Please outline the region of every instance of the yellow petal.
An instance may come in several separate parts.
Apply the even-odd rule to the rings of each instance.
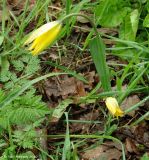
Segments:
[[[121,118],[124,114],[124,112],[119,108],[117,108],[117,110],[115,114],[116,117],[120,116]]]
[[[29,50],[31,50],[32,54],[35,55],[39,54],[42,51],[46,48],[53,43],[59,33],[61,29],[61,25],[60,21],[53,21],[55,22],[51,22],[44,25],[38,29],[34,31],[26,41],[25,44],[28,44],[32,42],[31,47],[30,45]]]
[[[32,44],[31,47],[33,49],[32,54],[35,55],[39,54],[40,52],[46,48],[51,44],[53,43],[57,36],[60,31],[61,27],[61,25],[57,26],[45,33],[39,37],[33,42],[36,42]]]
[[[62,23],[59,21],[52,21],[54,22],[50,22],[43,25],[39,28],[32,32],[28,39],[25,41],[24,45],[26,45],[30,43],[38,37],[47,32],[51,29],[60,24]]]
[[[112,97],[108,97],[108,99],[107,97],[105,102],[108,109],[111,113],[112,115],[118,117],[119,116],[123,116],[124,114],[124,113],[120,108],[116,99]]]

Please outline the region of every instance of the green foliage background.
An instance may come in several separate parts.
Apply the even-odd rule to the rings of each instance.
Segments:
[[[136,90],[140,90],[143,95],[148,94],[149,69],[149,33],[148,35],[149,27],[149,1],[145,0],[98,0],[95,2],[91,2],[88,0],[84,0],[73,4],[73,1],[69,0],[65,2],[61,1],[63,9],[57,14],[53,13],[55,18],[63,17],[67,14],[72,13],[78,13],[82,10],[91,13],[97,27],[115,28],[118,32],[117,37],[110,36],[101,33],[102,37],[106,37],[115,41],[115,45],[106,49],[109,54],[119,57],[123,60],[127,61],[128,65],[125,66],[118,72],[109,67],[110,71],[111,77],[116,77],[116,83],[117,91],[119,91],[118,97],[120,102],[122,102],[124,98]],[[42,68],[40,58],[34,57],[24,49],[23,43],[25,39],[26,32],[28,25],[34,21],[36,22],[36,26],[34,29],[53,19],[48,14],[48,6],[53,4],[50,0],[40,1],[42,0],[37,0],[31,11],[29,7],[29,1],[26,0],[24,8],[18,17],[11,10],[8,12],[7,4],[5,0],[0,2],[3,14],[1,22],[0,35],[0,83],[3,87],[0,90],[0,103],[13,92],[18,91],[23,85],[28,83],[33,79],[42,73]],[[45,124],[45,120],[50,120],[52,113],[60,118],[63,114],[67,106],[72,103],[72,100],[67,100],[59,104],[55,109],[55,111],[51,111],[36,90],[33,85],[11,102],[11,103],[0,109],[0,148],[1,146],[0,155],[2,160],[7,159],[7,157],[14,157],[19,160],[19,156],[30,157],[30,159],[35,159],[35,156],[31,149],[36,148],[40,151],[40,155],[50,157],[59,159],[58,155],[48,155],[47,151],[41,151],[40,145],[38,140],[37,129],[42,128]],[[68,126],[67,127],[66,137],[64,147],[63,149],[59,144],[56,151],[65,157],[74,157],[78,158],[77,151],[77,147],[71,146],[70,141]],[[63,29],[61,37],[66,38],[70,35],[77,18],[72,18],[67,22]],[[95,102],[95,100],[108,95],[113,95],[113,92],[105,93],[101,96],[95,93],[100,88],[96,88],[88,95],[90,96],[84,98],[86,102]],[[117,129],[117,126],[112,129],[112,125],[105,128],[104,134],[110,136],[113,131]],[[91,30],[85,41],[84,46],[81,51],[86,48],[87,44],[89,44],[94,31]],[[125,93],[122,93],[122,87],[125,81],[127,81],[128,87]],[[66,150],[68,146],[72,148],[69,151],[68,155],[64,155],[69,150]],[[68,69],[63,68],[68,74]],[[110,124],[109,119],[106,124]],[[95,64],[96,57],[93,60]],[[94,52],[93,48],[90,52]],[[112,130],[109,135],[110,128]],[[69,145],[67,146],[67,141]]]

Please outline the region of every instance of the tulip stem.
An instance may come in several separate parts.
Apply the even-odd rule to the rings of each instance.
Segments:
[[[69,18],[75,16],[79,16],[83,17],[89,21],[94,30],[96,35],[99,40],[99,41],[103,41],[102,40],[99,34],[95,24],[89,17],[83,14],[77,13],[74,13],[66,15],[63,19],[60,20],[63,21],[64,21]]]
[[[109,91],[111,90],[111,86],[110,81],[108,77],[108,75],[107,73],[109,73],[108,68],[106,61],[106,57],[105,52],[104,53],[101,49],[101,47],[98,48],[100,49],[98,54],[100,54],[100,58],[99,60],[102,68],[106,68],[105,75],[103,76],[107,76],[105,79],[104,77],[104,82],[106,82],[106,86],[105,84],[103,87],[105,91]],[[71,13],[73,14],[69,14],[65,16],[65,17],[60,20],[63,21],[73,16],[80,16],[88,20],[92,26],[94,30],[96,35],[97,41],[99,41],[99,44],[103,44],[102,38],[101,38],[100,34],[99,34],[95,24],[89,17],[83,14],[77,13]],[[102,73],[99,73],[100,76],[103,77]],[[96,68],[97,66],[96,65],[96,61],[95,64]],[[98,72],[98,68],[95,69],[97,69]],[[103,82],[102,79],[101,81]]]

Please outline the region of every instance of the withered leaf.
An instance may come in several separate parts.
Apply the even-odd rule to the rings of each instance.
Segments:
[[[86,151],[82,156],[85,160],[93,160],[91,159],[98,160],[104,160],[102,159],[110,160],[114,160],[112,159],[116,160],[120,160],[120,158],[122,154],[120,151],[115,148],[110,148],[104,145],[100,145],[100,146],[90,150]]]
[[[126,138],[125,147],[126,145],[126,150],[131,153],[135,153],[138,154],[139,153],[137,147],[135,143],[136,142],[129,138]]]
[[[128,97],[122,102],[121,107],[123,110],[127,110],[128,109],[139,102],[140,102],[140,100],[138,96],[137,95],[133,95]],[[131,111],[133,112],[126,113],[129,115],[133,117],[135,113],[135,110]],[[142,105],[141,104],[141,106],[142,106]],[[136,108],[136,110],[137,110],[137,109]]]
[[[83,82],[73,77],[68,77],[68,75],[63,75],[62,79],[61,77],[57,78],[50,79],[45,81],[44,86],[45,91],[49,99],[53,95],[54,97],[58,97],[60,96],[64,99],[68,97],[69,96],[77,96],[82,97],[80,96],[85,96],[86,94]]]

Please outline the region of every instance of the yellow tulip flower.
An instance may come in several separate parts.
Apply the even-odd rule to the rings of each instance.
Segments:
[[[112,97],[108,97],[108,99],[107,97],[105,102],[108,109],[111,113],[112,115],[118,117],[118,116],[122,117],[124,114],[124,113],[120,108],[116,99]]]
[[[58,35],[61,29],[62,25],[60,21],[52,21],[54,22],[50,22],[46,24],[45,24],[36,30],[32,32],[28,39],[25,41],[24,45],[26,45],[32,43],[30,47],[29,48],[29,49],[33,55],[37,55],[46,48],[53,43],[56,39],[56,38]]]

